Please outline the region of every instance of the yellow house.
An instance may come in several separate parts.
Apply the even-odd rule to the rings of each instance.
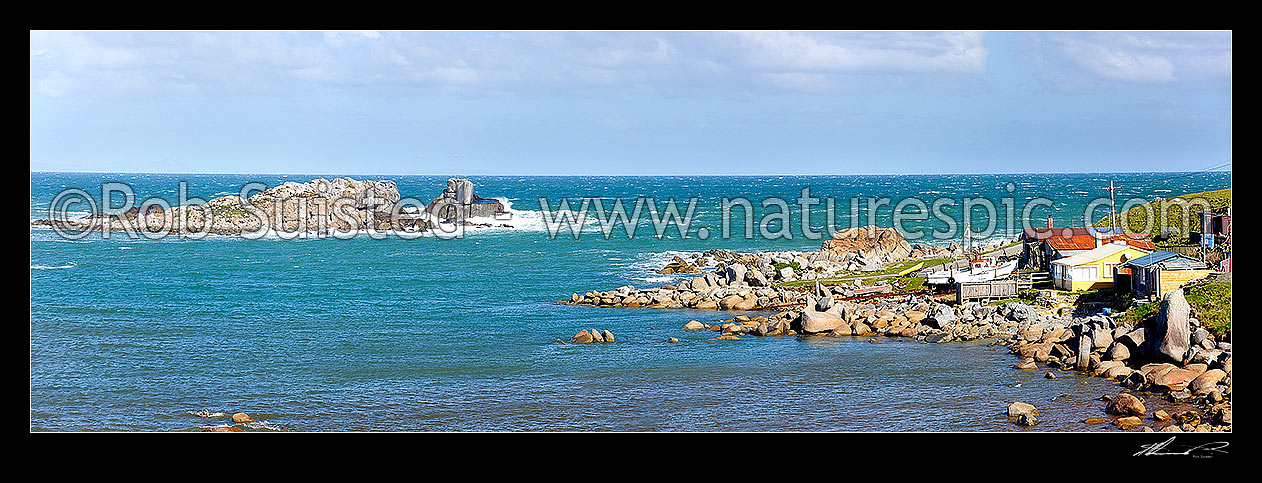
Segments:
[[[1051,264],[1051,273],[1054,287],[1064,290],[1079,291],[1113,287],[1115,268],[1119,265],[1133,259],[1147,255],[1149,251],[1133,247],[1122,242],[1114,242],[1064,258],[1054,260]]]

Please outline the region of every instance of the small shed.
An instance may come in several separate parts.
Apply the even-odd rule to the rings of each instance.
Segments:
[[[1193,257],[1168,251],[1156,251],[1150,254],[1133,259],[1119,266],[1119,269],[1126,269],[1130,271],[1130,291],[1138,296],[1154,296],[1159,297],[1188,283],[1203,278],[1213,272],[1207,264]]]
[[[1132,246],[1122,241],[1117,241],[1067,257],[1051,261],[1051,271],[1054,288],[1077,291],[1113,287],[1116,267],[1133,259],[1145,256],[1150,252]]]

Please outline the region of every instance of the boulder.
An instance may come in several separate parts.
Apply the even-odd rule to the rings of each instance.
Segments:
[[[762,287],[769,285],[769,283],[765,275],[760,271],[752,268],[746,276],[746,280],[751,286]]]
[[[1021,338],[1027,341],[1038,341],[1042,339],[1043,329],[1044,327],[1042,323],[1032,323],[1021,329],[1018,334]]]
[[[1125,365],[1120,361],[1115,361],[1112,360],[1108,361],[1104,361],[1094,367],[1091,371],[1091,375],[1094,376],[1103,377],[1104,373],[1113,368]]]
[[[1110,347],[1113,342],[1112,330],[1098,327],[1091,331],[1093,350],[1098,349],[1105,349]]]
[[[602,333],[602,338],[603,338],[605,342],[615,342],[615,338],[613,334],[608,330],[603,330]]]
[[[690,264],[678,256],[675,256],[671,262],[663,268],[656,272],[660,274],[695,273],[700,273],[700,270],[694,265]]]
[[[1143,373],[1146,378],[1150,381],[1154,381],[1159,376],[1167,372],[1179,368],[1171,363],[1149,363],[1151,364],[1146,364],[1140,367],[1139,371]]]
[[[1179,363],[1183,362],[1191,346],[1190,306],[1187,302],[1182,289],[1177,289],[1169,292],[1163,297],[1160,310],[1156,318],[1155,333],[1155,353],[1165,357],[1174,362]]]
[[[1117,361],[1124,361],[1130,359],[1130,351],[1127,347],[1127,345],[1120,342],[1116,342],[1111,345],[1106,354],[1107,359]]]
[[[1142,418],[1134,416],[1127,416],[1129,417],[1124,417],[1114,420],[1114,424],[1121,429],[1126,430],[1132,429],[1141,425],[1142,425]]]
[[[803,332],[812,333],[831,332],[845,324],[845,320],[829,312],[818,312],[810,310],[805,310],[798,319]]]
[[[1205,395],[1216,389],[1217,384],[1226,376],[1226,372],[1220,369],[1212,369],[1206,371],[1198,376],[1189,383],[1187,387],[1194,395]]]
[[[1041,414],[1034,406],[1027,403],[1019,402],[1012,402],[1007,409],[1007,414],[1010,419],[1016,419],[1024,415],[1035,416]]]
[[[837,336],[848,336],[852,335],[852,330],[850,325],[843,323],[829,333],[832,335]]]
[[[725,270],[724,274],[726,279],[729,284],[736,282],[741,282],[745,280],[747,269],[743,264],[736,263],[728,266]]]
[[[692,320],[685,324],[682,328],[686,330],[701,330],[705,329],[705,324],[695,320]]]
[[[860,321],[855,321],[852,326],[851,334],[855,336],[869,336],[874,333],[872,329],[867,325]]]
[[[571,342],[576,343],[591,343],[595,341],[593,337],[585,328],[571,338]]]
[[[1117,338],[1116,340],[1128,346],[1129,349],[1133,350],[1142,349],[1145,345],[1147,338],[1147,327],[1139,327]]]
[[[598,343],[605,342],[603,336],[600,332],[595,329],[590,329],[589,332],[592,338],[592,341]]]
[[[703,291],[711,288],[707,283],[707,277],[699,277],[692,279],[689,283],[690,288],[695,291]]]
[[[235,423],[246,423],[255,422],[255,420],[250,416],[246,413],[241,412],[235,413],[231,416],[231,420]]]
[[[954,326],[956,322],[954,310],[948,305],[939,304],[933,307],[921,321],[924,324],[937,329],[946,330]]]
[[[1144,416],[1147,411],[1143,403],[1136,397],[1128,393],[1120,393],[1115,397],[1106,405],[1105,412],[1109,414],[1128,416]]]
[[[737,304],[742,302],[745,300],[742,296],[733,294],[723,298],[718,303],[718,307],[723,310],[733,310]]]
[[[1037,314],[1032,307],[1019,302],[1008,302],[1001,305],[998,311],[999,314],[1005,316],[1007,319],[1020,322],[1030,320],[1037,318]]]
[[[736,303],[732,305],[732,310],[754,310],[757,306],[757,298],[751,295]]]
[[[1184,369],[1180,369],[1176,368],[1163,373],[1153,379],[1152,385],[1170,391],[1180,391],[1187,388],[1190,382],[1197,377],[1197,373]]]
[[[1077,352],[1077,368],[1080,370],[1086,370],[1089,366],[1091,351],[1093,344],[1093,339],[1088,334],[1084,334],[1079,337]]]
[[[1110,380],[1114,380],[1120,377],[1124,378],[1130,376],[1133,371],[1134,370],[1123,364],[1118,365],[1110,368],[1103,371],[1102,376]]]
[[[245,432],[244,429],[235,426],[220,425],[202,429],[202,432]]]

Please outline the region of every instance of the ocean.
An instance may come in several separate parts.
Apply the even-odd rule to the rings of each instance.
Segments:
[[[1009,431],[1117,431],[1110,426],[1082,424],[1084,419],[1103,416],[1101,395],[1118,393],[1116,383],[1057,370],[1058,379],[1012,368],[1016,357],[983,342],[930,344],[881,338],[751,337],[729,342],[679,328],[691,319],[710,323],[738,314],[713,311],[602,308],[553,304],[575,292],[661,285],[684,277],[654,273],[674,256],[718,248],[744,252],[818,249],[828,225],[824,201],[803,211],[797,200],[804,194],[836,200],[835,229],[850,226],[850,201],[888,198],[871,220],[890,227],[895,205],[912,198],[931,208],[941,198],[941,215],[906,222],[931,244],[961,243],[961,234],[934,238],[962,219],[964,198],[989,200],[998,210],[993,218],[980,206],[970,224],[978,244],[1012,239],[1004,208],[1011,205],[1019,223],[1023,208],[1038,198],[1049,202],[1031,212],[1032,226],[1082,226],[1083,210],[1114,181],[1119,213],[1126,199],[1150,199],[1232,187],[1230,172],[1184,173],[844,176],[473,176],[477,195],[502,199],[512,216],[455,238],[279,237],[132,238],[120,233],[68,239],[40,226],[30,230],[30,426],[33,431],[192,431],[227,422],[228,414],[246,411],[258,421],[247,428],[262,431],[725,431],[966,432]],[[191,197],[210,198],[236,193],[248,182],[277,183],[343,175],[120,174],[31,172],[31,219],[47,218],[50,205],[61,191],[77,187],[99,198],[103,182],[125,183],[137,202],[156,196],[176,203],[183,180]],[[605,237],[599,222],[589,218],[572,232],[551,229],[548,221],[564,198],[576,210],[584,197],[601,199],[606,210],[618,199],[629,207],[648,197],[660,208],[673,199],[681,211],[694,199],[694,222],[684,233],[670,226],[658,237],[652,220],[642,219],[629,239],[621,226]],[[352,178],[394,180],[402,195],[428,202],[444,188],[448,176],[357,175]],[[1026,429],[1007,422],[1003,411],[1014,400],[1034,404],[1042,413],[1040,425]],[[586,345],[557,344],[584,328],[609,329],[618,342]],[[723,202],[742,198],[753,208],[752,227],[739,206],[725,217]],[[778,217],[777,199],[785,201],[788,217]],[[1090,219],[1109,215],[1105,204]],[[71,213],[92,211],[79,204]]]

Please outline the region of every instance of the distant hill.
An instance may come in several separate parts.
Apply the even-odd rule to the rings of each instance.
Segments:
[[[1129,233],[1148,233],[1159,246],[1180,245],[1187,245],[1189,241],[1188,233],[1200,233],[1199,215],[1207,205],[1212,213],[1224,213],[1231,204],[1231,189],[1224,189],[1176,196],[1135,206],[1124,212],[1118,214],[1119,223]],[[1166,223],[1148,223],[1148,213],[1152,213],[1155,219],[1160,221],[1164,209]],[[1109,226],[1109,217],[1105,216],[1098,221],[1093,226]]]

